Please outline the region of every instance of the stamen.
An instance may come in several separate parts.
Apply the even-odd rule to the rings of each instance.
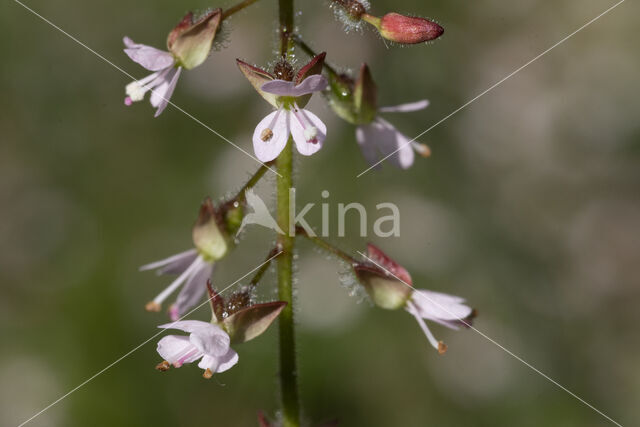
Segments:
[[[151,302],[155,303],[159,308],[163,301],[181,285],[186,280],[195,272],[200,268],[203,262],[204,262],[200,256],[198,256],[189,267],[182,272],[179,276]],[[147,304],[148,307],[151,303]]]
[[[132,97],[127,96],[126,98],[125,96],[124,104],[127,106],[131,106],[133,102],[134,101],[130,98]]]
[[[260,137],[262,141],[267,142],[273,138],[273,130],[275,126],[275,124],[283,110],[283,109],[284,108],[280,107],[269,124],[269,126],[262,131]]]
[[[161,305],[157,303],[154,301],[149,301],[145,306],[145,310],[151,312],[159,312],[161,309]]]
[[[169,309],[168,311],[169,313],[170,319],[175,322],[176,321],[180,318],[178,308],[176,304],[172,304]]]
[[[203,378],[208,379],[212,378],[213,374],[213,373],[208,367],[203,374]]]
[[[304,130],[304,136],[306,141],[314,144],[318,143],[317,137],[318,131],[316,127],[312,125],[305,115],[301,112],[297,104],[294,104],[293,114],[296,118]]]
[[[431,151],[429,147],[425,144],[412,141],[411,144],[414,150],[420,155],[425,158],[430,157],[431,153]]]
[[[273,136],[273,131],[269,128],[265,128],[261,133],[261,140],[265,142],[269,141]]]
[[[433,347],[438,350],[439,353],[442,354],[446,351],[446,345],[440,341],[437,341],[420,315],[416,307],[413,303],[409,302],[407,304],[411,306],[412,310],[410,312],[416,319],[419,325],[425,334],[428,340]]]
[[[447,345],[442,342],[444,341],[439,341],[438,344],[438,352],[440,355],[444,354],[447,350]]]
[[[125,90],[131,103],[134,102],[141,101],[148,90],[160,84],[164,81],[164,76],[170,71],[171,67],[169,67],[154,73],[140,80],[134,81],[127,85]],[[125,105],[131,105],[127,103],[127,98],[125,98]]]
[[[155,369],[162,372],[165,372],[169,370],[171,365],[170,364],[168,361],[164,360],[156,365]]]
[[[194,347],[192,347],[190,351],[189,351],[185,354],[181,356],[173,363],[174,367],[178,368],[182,366],[186,360],[198,353],[198,349]],[[187,347],[187,350],[189,350],[189,347]]]

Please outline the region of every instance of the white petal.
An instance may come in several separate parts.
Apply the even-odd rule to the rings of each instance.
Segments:
[[[190,342],[187,336],[168,335],[159,340],[157,347],[157,351],[163,359],[167,360],[170,364],[175,364],[181,357],[188,356],[182,360],[182,363],[190,363],[202,357],[202,352],[198,351],[196,347]]]
[[[371,165],[375,164],[379,159],[379,155],[377,146],[374,140],[376,131],[375,126],[370,124],[356,126],[356,140],[366,161]],[[380,167],[376,164],[376,168]]]
[[[158,304],[160,304],[171,294],[182,285],[187,278],[190,277],[193,271],[197,270],[204,261],[200,256],[197,256],[193,262],[168,286],[159,294],[155,297],[153,301]]]
[[[378,117],[376,121],[381,127],[376,142],[383,158],[389,156],[387,160],[391,161],[393,164],[402,169],[406,169],[412,165],[415,157],[415,154],[410,142],[410,139],[395,129],[395,127],[388,122]]]
[[[151,71],[157,71],[168,67],[174,64],[174,58],[170,53],[157,49],[153,47],[141,44],[135,44],[130,38],[125,38],[124,42],[127,47],[123,51],[134,61]]]
[[[228,334],[216,325],[208,324],[208,328],[204,328],[198,329],[191,333],[189,337],[191,342],[200,350],[204,353],[210,356],[218,357],[226,354],[228,351],[230,343],[230,338]]]
[[[214,373],[224,372],[234,366],[238,362],[239,358],[237,353],[233,350],[230,347],[228,351],[224,356],[216,357],[205,355],[197,366],[203,369],[210,369]]]
[[[229,348],[228,352],[220,358],[218,367],[216,372],[223,372],[229,369],[237,363],[239,359],[238,355],[233,349]]]
[[[151,98],[151,103],[154,107],[158,107],[154,117],[158,117],[164,110],[168,104],[177,84],[177,82],[182,70],[182,67],[179,67],[173,74],[170,81],[168,80],[163,83],[159,89],[153,91]],[[166,78],[168,79],[170,74],[168,74]]]
[[[138,269],[142,271],[159,269],[158,274],[178,274],[185,270],[195,259],[197,256],[197,249],[191,249],[186,251],[179,253],[158,261],[143,265]]]
[[[411,112],[421,110],[425,108],[429,105],[429,100],[421,100],[415,102],[402,104],[394,106],[381,107],[377,110],[380,112]]]
[[[412,296],[411,300],[417,309],[417,313],[423,318],[441,321],[453,321],[467,318],[472,312],[471,308],[463,304],[464,299],[452,295],[424,290],[415,290]]]
[[[294,82],[279,79],[275,79],[265,83],[261,86],[261,90],[265,92],[281,96],[295,96],[291,94],[293,94],[295,85]]]
[[[220,328],[207,322],[200,321],[196,320],[182,320],[165,324],[158,326],[158,328],[167,329],[176,329],[181,330],[188,333],[193,333],[193,332],[207,329],[212,326],[218,329]]]
[[[294,112],[290,112],[290,129],[298,151],[301,155],[309,156],[320,150],[326,137],[326,126],[316,115],[309,111],[301,108],[297,113],[300,117],[296,117]],[[315,142],[308,142],[305,130],[309,131],[313,127],[316,129],[315,134]],[[303,127],[300,118],[305,122],[305,127]]]
[[[179,293],[175,304],[175,308],[178,317],[182,317],[186,313],[201,300],[207,288],[207,280],[210,279],[213,269],[213,264],[205,262],[189,277]]]
[[[253,136],[253,145],[255,154],[258,159],[263,162],[267,162],[276,158],[285,147],[289,138],[288,115],[286,111],[282,110],[278,110],[269,114],[259,122],[254,131]],[[271,138],[266,141],[263,140],[264,132],[272,132]]]
[[[141,46],[141,45],[135,43],[132,39],[127,36],[126,35],[123,39],[123,42],[127,48],[133,48]]]

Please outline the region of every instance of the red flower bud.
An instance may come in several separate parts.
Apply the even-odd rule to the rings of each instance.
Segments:
[[[389,13],[384,16],[377,23],[369,22],[377,27],[382,37],[392,41],[404,44],[413,44],[420,43],[436,39],[443,34],[444,30],[441,26],[434,22],[424,18],[406,16],[395,13]]]

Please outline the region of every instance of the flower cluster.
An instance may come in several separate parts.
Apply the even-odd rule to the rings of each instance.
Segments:
[[[416,153],[424,157],[431,154],[429,147],[406,136],[383,117],[386,113],[420,111],[430,104],[424,99],[391,107],[379,107],[376,84],[368,65],[363,63],[356,75],[338,72],[326,62],[326,52],[316,54],[298,35],[293,22],[293,10],[280,12],[280,54],[269,68],[257,67],[237,58],[237,67],[254,89],[273,109],[255,125],[252,137],[253,151],[262,165],[236,196],[216,204],[208,198],[202,203],[191,235],[192,247],[162,260],[143,265],[140,270],[154,270],[160,275],[174,275],[175,279],[145,306],[147,310],[157,312],[171,295],[177,292],[177,297],[167,310],[172,323],[163,323],[159,328],[183,331],[182,335],[166,335],[157,343],[157,351],[163,360],[156,366],[160,372],[197,362],[207,378],[230,369],[240,360],[235,346],[260,336],[280,315],[281,347],[281,375],[283,387],[288,387],[283,413],[288,425],[299,425],[295,389],[295,351],[293,347],[293,270],[295,237],[301,235],[349,262],[355,276],[375,305],[385,309],[404,309],[415,318],[432,346],[442,354],[447,347],[435,338],[425,321],[431,321],[453,329],[470,326],[475,313],[462,298],[432,291],[415,289],[408,271],[375,246],[369,244],[364,261],[359,261],[314,236],[299,232],[294,223],[280,218],[292,208],[289,198],[291,183],[293,146],[301,156],[310,156],[320,151],[327,140],[327,127],[321,118],[306,108],[313,94],[320,93],[337,116],[355,127],[355,140],[367,162],[374,166],[387,159],[400,169],[408,169],[414,162]],[[169,34],[165,51],[124,38],[125,54],[152,74],[126,85],[125,106],[143,100],[149,91],[156,118],[167,108],[182,73],[200,66],[208,58],[224,20],[258,0],[245,0],[226,10],[212,8],[201,14],[187,13]],[[275,245],[248,285],[222,296],[226,289],[216,292],[212,276],[216,267],[238,243],[235,239],[245,224],[267,209],[265,203],[255,204],[253,188],[274,162],[282,173],[278,186],[278,221],[272,220],[270,228],[296,230],[296,235],[279,234]],[[433,40],[442,35],[444,29],[431,20],[392,13],[379,17],[370,14],[368,0],[330,0],[346,24],[359,28],[371,24],[384,39],[403,44],[416,44]],[[268,269],[271,260],[282,255],[279,263],[279,301],[255,302],[255,289]],[[183,319],[199,307],[207,291],[212,315],[209,322]],[[311,60],[296,69],[292,54],[295,45],[307,54]],[[255,212],[245,215],[246,207],[253,207]],[[268,425],[267,419],[261,416],[260,425]]]

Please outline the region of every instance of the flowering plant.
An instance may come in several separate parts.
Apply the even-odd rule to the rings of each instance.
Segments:
[[[387,113],[416,111],[426,108],[429,102],[425,99],[392,107],[379,107],[374,76],[367,64],[362,64],[357,74],[339,72],[326,61],[327,52],[317,53],[301,38],[294,24],[293,0],[279,0],[279,51],[271,67],[260,67],[238,59],[237,67],[253,88],[274,109],[255,124],[252,138],[254,157],[263,164],[235,196],[215,204],[209,197],[202,203],[192,234],[193,247],[163,260],[144,265],[140,270],[155,270],[162,275],[168,274],[178,276],[146,306],[149,311],[160,311],[162,303],[180,288],[176,301],[167,309],[172,323],[163,323],[159,328],[180,330],[187,335],[166,335],[157,342],[157,352],[163,360],[156,366],[160,372],[197,362],[207,379],[238,364],[238,345],[259,337],[277,318],[279,322],[281,424],[298,427],[301,421],[300,399],[298,395],[294,324],[294,250],[296,238],[306,238],[347,264],[351,275],[365,291],[373,305],[390,310],[404,309],[416,319],[431,345],[442,355],[447,346],[434,337],[425,319],[450,328],[469,327],[476,313],[462,298],[433,291],[414,289],[410,272],[371,243],[362,259],[357,259],[296,224],[289,214],[294,208],[291,195],[294,146],[299,154],[307,157],[319,152],[329,140],[326,122],[306,107],[313,94],[321,94],[336,115],[355,127],[355,140],[367,162],[375,166],[387,158],[397,167],[407,169],[414,163],[416,152],[426,158],[431,152],[427,146],[408,138],[381,116]],[[258,0],[245,0],[226,10],[214,8],[202,14],[187,13],[167,37],[167,52],[124,38],[125,54],[153,74],[125,86],[125,105],[142,100],[147,92],[151,92],[150,101],[158,117],[168,106],[182,71],[195,69],[206,60],[226,19]],[[391,12],[379,17],[371,14],[368,2],[355,0],[332,0],[331,5],[346,26],[360,29],[369,25],[383,38],[399,44],[416,44],[432,41],[443,33],[442,27],[431,20]],[[249,283],[227,296],[215,286],[214,269],[239,244],[236,237],[247,223],[260,223],[276,231],[276,243]],[[268,221],[259,218],[268,214],[266,206],[252,191],[268,170],[276,173],[277,219]],[[272,262],[277,263],[278,301],[257,302],[254,293]],[[211,308],[211,321],[184,320],[200,306],[205,294]],[[296,69],[294,58],[299,52],[309,55],[309,61]],[[258,416],[260,425],[272,425],[263,413]]]

